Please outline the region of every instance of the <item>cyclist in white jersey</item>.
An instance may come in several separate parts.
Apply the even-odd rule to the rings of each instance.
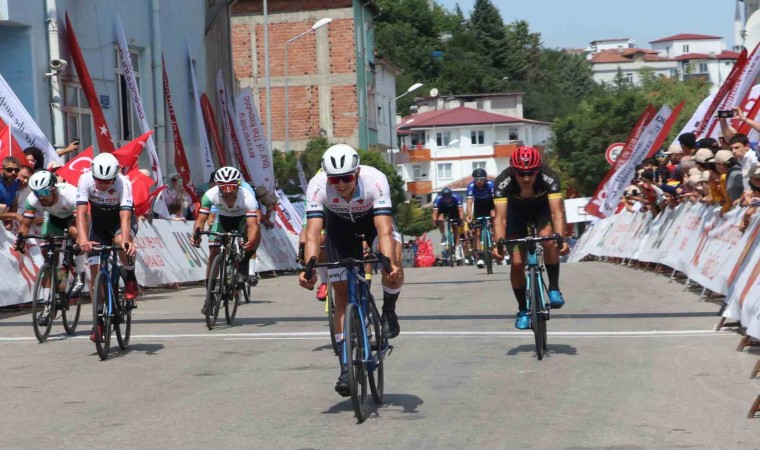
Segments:
[[[56,184],[57,180],[56,176],[47,170],[41,170],[34,173],[29,180],[28,184],[31,190],[23,206],[23,214],[19,229],[19,235],[27,235],[35,219],[44,216],[40,234],[45,235],[50,234],[62,237],[67,230],[73,241],[77,240],[77,232],[75,214],[76,210],[77,188],[67,183]],[[84,286],[85,276],[85,254],[75,255],[77,278],[71,294],[72,298],[78,296]],[[46,326],[49,318],[43,314],[38,317],[41,326]],[[24,245],[23,241],[17,240],[14,245],[15,249],[20,250]],[[41,245],[42,253],[47,253],[49,250],[46,243]]]
[[[216,185],[207,191],[202,198],[199,212],[194,225],[193,245],[199,248],[201,241],[200,233],[213,207],[216,215],[210,231],[222,233],[236,231],[245,234],[247,239],[243,247],[245,251],[238,275],[237,283],[244,283],[248,275],[250,259],[258,247],[261,238],[257,218],[258,204],[253,193],[246,189],[240,189],[241,183],[241,172],[234,167],[226,166],[216,171],[214,178]],[[215,236],[209,236],[209,263],[219,253],[221,244]],[[206,301],[201,312],[205,315]],[[207,263],[207,279],[209,268]]]
[[[310,180],[306,195],[306,226],[304,256],[305,262],[319,255],[321,229],[326,229],[325,251],[328,262],[337,262],[344,258],[363,258],[362,240],[377,248],[391,260],[391,273],[382,273],[383,295],[382,317],[383,332],[387,338],[397,337],[400,330],[395,308],[403,281],[403,273],[400,256],[401,246],[400,236],[395,236],[389,185],[385,175],[374,167],[359,165],[359,154],[348,145],[338,144],[327,149],[322,158],[323,172],[316,175]],[[334,290],[335,318],[336,342],[343,342],[343,319],[348,298],[347,287],[343,269],[332,269],[327,273]],[[347,377],[348,373],[339,354],[341,373],[335,388],[342,397],[350,395]],[[302,271],[298,281],[303,288],[313,289],[317,280],[316,275],[307,281]]]
[[[79,231],[78,242],[82,250],[90,253],[91,280],[95,280],[99,262],[99,254],[92,251],[94,245],[120,245],[125,250],[118,255],[126,272],[125,295],[127,308],[134,308],[134,300],[139,293],[135,274],[134,259],[136,255],[136,247],[132,240],[137,232],[137,221],[133,211],[132,185],[129,179],[119,173],[119,163],[111,153],[101,153],[93,159],[90,172],[81,175],[78,182],[76,222]]]

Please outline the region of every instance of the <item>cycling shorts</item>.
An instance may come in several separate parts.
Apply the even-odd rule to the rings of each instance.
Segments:
[[[537,231],[542,229],[551,224],[551,213],[548,201],[545,197],[544,199],[519,200],[509,200],[507,207],[507,215],[506,238],[511,239],[523,238],[528,236],[528,227],[531,223],[535,224]],[[511,253],[515,245],[510,245],[509,249]]]
[[[103,220],[102,215],[98,220],[94,216],[91,223],[88,237],[90,241],[96,242],[105,245],[112,245],[114,237],[121,234],[120,220],[113,220],[112,216]],[[91,251],[89,254],[88,262],[91,266],[99,264],[100,251]],[[131,214],[130,231],[132,237],[136,236],[138,228],[138,224],[135,214]]]
[[[245,234],[247,219],[245,215],[237,216],[225,216],[217,215],[211,227],[210,231],[221,233],[234,232],[236,231],[240,233]],[[217,242],[220,238],[217,236],[210,235],[209,238],[209,247],[219,247],[221,243]]]
[[[76,227],[76,219],[74,215],[62,218],[55,216],[46,213],[41,229],[41,235],[52,234],[58,236],[63,236],[64,232],[68,231],[69,227]]]
[[[473,203],[473,218],[482,217],[491,217],[491,211],[493,211],[495,207],[494,203],[493,198],[483,200],[479,200],[475,199]]]

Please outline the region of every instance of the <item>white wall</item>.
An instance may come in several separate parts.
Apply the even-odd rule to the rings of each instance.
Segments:
[[[655,50],[660,51],[661,56],[671,57],[676,57],[688,53],[702,53],[709,54],[713,52],[717,54],[721,52],[724,48],[724,43],[719,39],[712,40],[706,39],[700,40],[679,40],[655,43],[651,44],[652,49]],[[688,51],[684,51],[683,46],[688,44]]]

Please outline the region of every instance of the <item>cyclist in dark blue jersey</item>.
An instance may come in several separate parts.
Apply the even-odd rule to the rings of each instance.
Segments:
[[[452,225],[452,231],[455,237],[455,247],[459,250],[460,236],[462,233],[461,226],[464,219],[464,214],[462,201],[460,197],[452,192],[450,188],[444,188],[439,193],[433,204],[432,218],[434,223],[438,228],[442,237],[440,242],[444,245],[446,241],[445,230],[445,220],[449,218],[453,218]],[[461,259],[464,255],[457,255],[457,259]]]
[[[479,168],[472,172],[473,181],[468,184],[467,189],[467,221],[472,222],[475,218],[489,216],[494,218],[494,201],[493,192],[494,188],[493,181],[487,179],[487,174],[485,169]],[[475,252],[477,260],[477,266],[482,269],[485,265],[481,252],[480,243],[480,236],[481,228],[475,227]]]

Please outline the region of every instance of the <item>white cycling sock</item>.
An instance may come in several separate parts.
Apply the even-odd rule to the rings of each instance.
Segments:
[[[322,283],[326,283],[328,280],[328,269],[325,267],[320,267],[318,268],[318,272],[319,282]]]
[[[85,254],[82,254],[75,256],[75,269],[77,273],[81,273],[85,272],[86,255]]]

